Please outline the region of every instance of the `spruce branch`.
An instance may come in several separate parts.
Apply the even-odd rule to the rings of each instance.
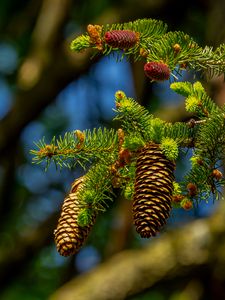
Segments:
[[[213,47],[207,46],[203,48],[196,43],[192,37],[185,33],[180,31],[171,31],[167,32],[167,25],[160,20],[148,19],[139,19],[135,21],[121,24],[93,25],[88,25],[86,35],[82,35],[73,40],[70,47],[72,51],[81,51],[90,48],[94,49],[104,55],[108,55],[115,52],[119,61],[125,57],[130,58],[135,61],[140,60],[147,62],[156,62],[165,63],[168,67],[172,74],[176,79],[176,73],[179,73],[180,69],[184,69],[188,68],[191,70],[200,71],[206,73],[208,77],[216,76],[225,73],[225,48],[224,43],[214,50]]]
[[[133,32],[137,34],[137,42],[131,47],[124,47],[122,57],[120,56],[121,59],[125,56],[129,57],[132,56],[135,60],[141,58],[140,53],[139,54],[141,48],[145,49],[145,41],[148,37],[148,43],[151,44],[150,40],[151,41],[157,40],[158,37],[164,34],[167,30],[167,25],[160,20],[148,19],[140,19],[133,22],[129,22],[121,24],[107,24],[102,26],[89,24],[87,27],[87,34],[78,37],[72,41],[70,47],[72,51],[77,51],[79,52],[86,49],[91,48],[101,52],[105,55],[108,55],[112,52],[117,52],[121,49],[120,44],[116,38],[115,42],[115,46],[108,45],[107,42],[106,34],[115,31],[120,31],[123,35],[123,31],[129,31]],[[125,41],[127,35],[125,33]],[[119,40],[121,35],[118,35]]]
[[[198,59],[202,52],[202,50],[192,38],[185,33],[176,31],[177,32],[170,32],[166,33],[163,37],[150,46],[151,48],[147,57],[147,61],[162,61],[168,64],[172,71],[176,66],[181,65],[181,66],[185,63],[187,64],[192,61]]]
[[[96,212],[101,211],[105,211],[108,206],[108,201],[112,201],[113,187],[112,183],[115,176],[114,171],[113,173],[111,167],[117,158],[112,156],[104,156],[104,161],[105,162],[101,161],[95,164],[89,169],[85,176],[85,181],[78,195],[78,199],[79,198],[84,207],[91,209]]]
[[[139,135],[144,138],[148,138],[148,134],[146,129],[149,128],[149,131],[151,131],[150,122],[152,120],[153,116],[149,113],[147,109],[140,105],[133,99],[126,96],[124,92],[120,91],[117,91],[115,95],[116,105],[117,110],[116,111],[117,116],[116,114],[115,120],[119,120],[121,122],[121,126],[125,132],[132,133],[135,129],[135,132],[137,136]]]
[[[69,132],[65,133],[64,137],[60,136],[57,140],[55,136],[49,144],[46,144],[44,138],[35,144],[38,150],[31,150],[31,154],[34,155],[33,160],[34,163],[39,164],[44,161],[45,161],[47,168],[49,166],[50,162],[54,162],[56,166],[62,167],[64,166],[69,168],[74,167],[77,163],[84,167],[84,163],[90,162],[91,159],[97,158],[101,159],[103,153],[109,154],[113,151],[116,151],[117,137],[115,130],[103,128],[104,129],[98,128],[100,129],[93,129],[93,131],[88,130],[82,131],[82,143],[81,140],[81,136],[77,134],[77,131]]]
[[[178,146],[183,147],[188,147],[188,146],[193,138],[194,138],[195,134],[193,129],[191,129],[188,123],[177,122],[173,124],[171,123],[166,123],[164,129],[164,137],[171,138],[175,140],[178,145]]]
[[[116,101],[116,107],[117,107],[115,120],[119,120],[123,129],[128,135],[126,142],[127,147],[131,147],[136,143],[138,148],[144,143],[151,142],[160,143],[163,138],[169,138],[173,139],[180,145],[181,145],[191,138],[191,131],[188,125],[184,123],[178,122],[174,124],[168,122],[168,123],[158,118],[154,118],[144,107],[140,105],[133,99],[126,96],[122,91],[118,91],[115,95]],[[135,139],[133,133],[135,130]],[[131,143],[132,139],[133,143]],[[130,144],[129,142],[130,137]]]
[[[203,200],[207,201],[211,194],[217,200],[225,181],[221,166],[224,159],[225,137],[225,107],[218,107],[207,93],[201,83],[198,81],[193,84],[189,82],[173,82],[170,87],[174,91],[184,97],[184,104],[187,112],[191,113],[191,119],[187,122],[179,122],[171,123],[155,117],[135,100],[129,97],[122,91],[117,91],[115,95],[116,121],[120,122],[121,127],[117,130],[102,128],[90,130],[69,132],[58,138],[54,137],[50,143],[46,144],[44,138],[36,144],[37,149],[30,152],[34,155],[33,162],[37,164],[45,162],[47,168],[52,161],[59,167],[73,167],[78,163],[86,170],[85,179],[76,191],[66,198],[65,215],[70,211],[72,221],[72,227],[83,234],[75,237],[76,247],[64,239],[64,224],[57,240],[58,246],[66,256],[73,252],[82,245],[84,228],[89,229],[98,213],[106,211],[114,196],[114,189],[120,189],[126,198],[133,201],[133,218],[138,233],[143,237],[149,237],[155,235],[166,221],[173,206],[189,209]],[[96,52],[106,55],[113,53],[122,53],[120,58],[127,57],[135,60],[141,59],[145,62],[144,69],[145,75],[152,81],[160,81],[167,80],[184,68],[192,69],[196,71],[208,72],[210,76],[217,75],[225,72],[225,46],[221,45],[215,50],[208,46],[202,48],[188,35],[179,31],[167,32],[167,25],[160,21],[149,19],[144,19],[122,24],[100,25],[87,25],[87,34],[76,38],[71,44],[71,50],[81,51],[90,47]],[[190,160],[190,171],[184,175],[180,183],[176,182],[173,174],[179,153],[182,148],[192,148],[193,155]],[[67,222],[67,217],[62,216],[62,223]],[[73,239],[74,233],[68,236]],[[69,222],[68,230],[72,230]]]
[[[191,123],[195,130],[194,141],[194,154],[191,159],[192,163],[192,168],[186,175],[182,184],[184,190],[186,190],[192,198],[198,201],[209,198],[211,193],[215,199],[219,197],[220,186],[224,184],[222,180],[222,176],[219,178],[213,175],[214,170],[218,170],[220,168],[221,162],[224,158],[225,138],[225,121],[223,109],[217,106],[207,94],[200,82],[197,82],[192,85],[186,82],[172,83],[171,88],[175,91],[187,97],[185,101],[187,110],[196,114],[199,119],[198,121],[193,120]],[[195,194],[189,192],[187,188],[189,183],[194,184],[198,190]]]

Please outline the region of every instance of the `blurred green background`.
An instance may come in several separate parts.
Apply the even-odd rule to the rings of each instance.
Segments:
[[[136,98],[152,112],[164,119],[174,121],[187,119],[181,99],[168,91],[169,83],[151,84],[143,75],[143,63],[135,63],[124,61],[116,63],[113,57],[90,59],[90,53],[72,54],[69,49],[70,40],[85,31],[88,24],[101,24],[130,21],[140,18],[153,18],[160,19],[167,23],[170,30],[182,30],[192,36],[199,44],[217,46],[225,41],[225,2],[221,0],[193,0],[187,1],[165,0],[97,0],[93,1],[47,0],[16,1],[10,0],[1,0],[0,5],[0,242],[0,300],[32,300],[47,299],[53,295],[57,295],[57,290],[67,282],[91,270],[93,274],[100,263],[103,265],[118,253],[151,247],[155,240],[141,240],[135,232],[130,215],[130,203],[118,197],[110,207],[108,211],[100,216],[87,242],[78,254],[70,258],[63,258],[57,253],[53,237],[62,202],[73,180],[82,174],[82,170],[57,170],[52,165],[46,174],[43,166],[33,165],[29,150],[35,148],[34,142],[45,136],[46,141],[67,131],[105,126],[116,126],[112,123],[114,103],[114,93],[119,89],[124,91],[129,96]],[[104,299],[137,299],[166,300],[225,299],[225,274],[221,271],[217,277],[213,262],[218,262],[216,257],[212,257],[209,264],[205,263],[199,267],[188,266],[180,273],[158,277],[155,282],[119,298],[108,292]],[[209,201],[200,205],[191,211],[174,210],[164,231],[169,232],[191,223],[196,219],[206,219],[214,212],[217,205]],[[225,103],[223,78],[217,78],[207,83],[208,91],[219,104]],[[180,178],[188,166],[182,154],[175,175]],[[65,297],[60,296],[54,299],[87,299],[70,297],[65,292]],[[225,246],[221,249],[214,243],[212,249],[225,253]],[[183,73],[185,80],[193,80],[193,74]],[[224,232],[221,226],[219,241],[224,241]],[[90,293],[89,299],[99,299]],[[111,290],[117,289],[114,282]]]

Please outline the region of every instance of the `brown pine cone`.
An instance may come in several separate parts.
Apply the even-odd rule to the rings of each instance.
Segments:
[[[71,190],[68,196],[66,197],[62,206],[61,215],[58,222],[57,228],[54,232],[56,246],[59,253],[63,256],[68,256],[76,253],[81,247],[85,241],[93,225],[95,220],[95,215],[93,217],[90,224],[86,226],[82,227],[78,225],[77,221],[78,215],[82,207],[77,196],[79,190],[82,186],[84,180],[84,176],[75,180],[72,185]]]
[[[137,159],[136,167],[135,186],[133,201],[133,217],[137,232],[142,236],[140,237],[148,238],[155,235],[166,222],[171,210],[171,206],[173,187],[174,174],[173,173],[175,167],[174,163],[166,158],[159,146],[159,145],[151,143],[146,145],[141,149]]]

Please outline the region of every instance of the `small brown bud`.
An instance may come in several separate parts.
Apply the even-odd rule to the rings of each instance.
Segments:
[[[197,195],[197,186],[193,183],[188,183],[187,188],[190,196],[192,197],[196,195]]]
[[[74,133],[78,140],[78,144],[76,145],[77,149],[80,149],[82,146],[85,140],[85,135],[82,131],[78,130],[75,130]]]
[[[192,41],[189,45],[189,47],[190,49],[195,47],[195,43],[193,42]]]
[[[212,176],[217,180],[223,179],[222,178],[223,176],[222,172],[217,169],[214,169],[212,172]]]
[[[117,132],[119,141],[119,146],[121,147],[124,141],[125,134],[124,133],[123,129],[119,128]]]
[[[57,154],[57,151],[58,147],[54,145],[48,144],[47,145],[39,150],[38,155],[40,156],[44,156],[49,158],[53,158],[51,157]]]
[[[175,195],[172,196],[172,201],[176,203],[180,203],[184,198],[186,196],[179,194]]]
[[[191,118],[187,123],[189,128],[195,128],[193,127],[197,124],[196,123],[195,119]]]
[[[192,209],[193,208],[193,204],[191,200],[187,199],[188,200],[183,201],[181,205],[183,209],[188,210]]]
[[[122,106],[121,103],[117,102],[116,103],[116,108],[118,109]]]
[[[125,96],[123,92],[121,91],[117,91],[116,93],[116,97],[119,101],[120,100],[124,99],[124,95]]]
[[[110,170],[112,174],[113,173],[115,175],[119,174],[118,173],[118,164],[116,160],[116,163],[115,163],[110,166]]]
[[[83,143],[85,139],[85,135],[82,131],[78,130],[75,130],[74,133],[78,139],[80,143]]]
[[[204,164],[203,159],[199,158],[198,160],[197,158],[197,164],[199,165],[203,165]]]
[[[139,51],[140,55],[141,56],[145,58],[147,58],[148,54],[148,51],[143,48],[140,48],[140,53]]]
[[[182,69],[186,69],[187,67],[188,66],[186,62],[184,62],[180,64],[180,68]]]
[[[177,54],[181,51],[181,46],[177,43],[173,45],[173,49],[176,55]]]
[[[130,163],[131,157],[131,152],[127,149],[121,149],[119,152],[119,162],[121,167],[125,166],[125,165]]]
[[[114,177],[112,180],[112,184],[113,188],[119,188],[121,185],[121,181],[119,177]]]

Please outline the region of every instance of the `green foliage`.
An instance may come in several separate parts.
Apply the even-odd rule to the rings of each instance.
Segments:
[[[70,46],[70,48],[71,50],[77,52],[75,51],[79,52],[83,50],[84,49],[89,48],[91,44],[90,43],[90,37],[86,35],[82,35],[80,36],[74,40],[73,41]]]
[[[186,97],[189,96],[192,90],[192,84],[189,82],[175,82],[171,84],[170,87],[173,90],[177,93],[181,95],[186,96]]]
[[[123,144],[124,148],[128,149],[132,151],[138,150],[140,148],[145,145],[145,143],[143,139],[139,136],[138,136],[135,134],[130,134],[129,136],[125,137],[124,143]]]
[[[146,109],[137,103],[134,99],[126,97],[127,96],[119,91],[118,91],[115,96],[116,100],[116,105],[117,109],[116,111],[117,115],[114,120],[119,120],[124,131],[130,133],[135,132],[136,135],[145,139],[148,139],[149,132],[151,132],[152,128],[150,123],[153,117]],[[121,94],[121,97],[117,96]]]
[[[183,193],[182,192],[182,190],[180,184],[174,181],[173,184],[173,191],[174,195],[179,194]]]
[[[225,182],[213,177],[213,170],[220,168],[222,161],[224,158],[225,136],[225,120],[224,115],[221,110],[220,114],[215,112],[211,114],[209,118],[206,119],[204,123],[200,124],[196,137],[195,148],[195,157],[201,158],[201,162],[200,166],[197,162],[199,159],[194,159],[193,166],[191,170],[186,176],[186,182],[190,181],[195,183],[199,186],[200,194],[207,198],[208,198],[209,194],[209,190],[213,193],[216,198],[218,198],[219,192],[219,186]]]
[[[111,171],[111,167],[116,158],[114,155],[105,155],[103,154],[100,161],[92,166],[88,171],[85,176],[85,180],[78,194],[78,197],[80,200],[81,205],[87,208],[93,209],[96,213],[99,211],[104,211],[108,206],[107,200],[112,201],[112,196],[113,190],[112,181],[115,175]]]
[[[79,225],[82,227],[87,226],[90,222],[91,224],[92,218],[92,214],[93,214],[92,210],[87,208],[83,208],[83,210],[82,208],[78,215],[78,220],[77,220]]]
[[[147,57],[147,61],[163,61],[168,64],[171,70],[174,70],[177,65],[181,65],[184,63],[190,63],[198,58],[201,54],[201,48],[193,40],[193,39],[186,34],[182,32],[168,32],[155,42],[152,46]]]
[[[187,111],[196,113],[197,118],[202,118],[209,117],[210,114],[217,114],[215,113],[221,114],[222,110],[217,106],[207,94],[202,85],[200,82],[196,82],[192,85],[191,83],[187,82],[179,82],[175,83],[172,83],[170,87],[171,87],[171,89],[178,93],[187,97],[185,101],[186,109]]]
[[[180,146],[188,146],[191,140],[194,136],[195,135],[193,130],[190,130],[190,126],[187,123],[177,122],[173,124],[169,123],[166,123],[164,127],[164,137],[171,138],[175,140],[179,147]]]
[[[168,138],[163,138],[161,143],[160,147],[165,155],[169,160],[176,160],[178,156],[178,146],[175,140],[167,137]]]
[[[173,89],[182,94],[184,89],[188,90],[186,101],[186,109],[196,114],[199,120],[195,122],[197,129],[194,138],[194,154],[191,159],[192,165],[190,172],[186,174],[183,186],[186,187],[189,182],[196,184],[198,187],[198,194],[194,197],[197,199],[207,199],[212,191],[215,198],[218,198],[220,185],[224,184],[222,180],[218,180],[212,176],[213,171],[221,166],[222,159],[224,159],[225,135],[225,118],[224,111],[215,104],[206,93],[200,82],[197,82],[192,85],[180,82],[179,84],[172,84]],[[183,83],[183,89],[181,88]]]

